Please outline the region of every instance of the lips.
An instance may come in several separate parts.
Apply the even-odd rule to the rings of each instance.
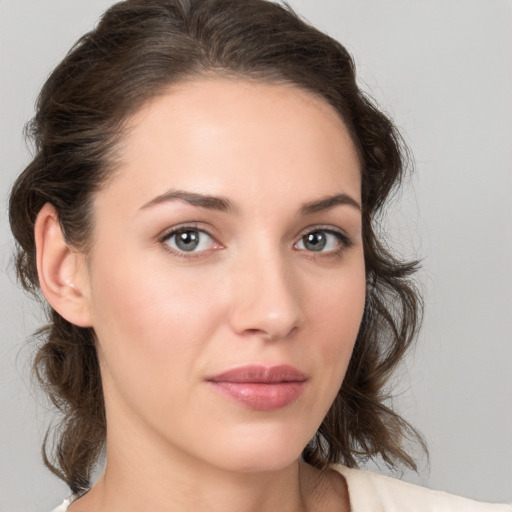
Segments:
[[[289,365],[284,365],[269,367],[258,365],[250,365],[232,369],[222,373],[206,379],[213,389],[225,397],[253,410],[268,411],[280,409],[296,401],[303,392],[307,382],[307,377],[304,373]]]

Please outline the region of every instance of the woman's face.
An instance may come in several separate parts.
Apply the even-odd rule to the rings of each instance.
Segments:
[[[326,102],[294,87],[213,78],[179,85],[147,104],[132,118],[120,151],[121,164],[117,173],[94,198],[95,228],[86,274],[86,293],[92,326],[96,334],[107,410],[109,449],[128,446],[145,454],[153,452],[235,471],[277,470],[295,461],[314,434],[338,392],[349,361],[362,316],[365,294],[365,281],[360,203],[360,167],[354,146],[340,117]]]

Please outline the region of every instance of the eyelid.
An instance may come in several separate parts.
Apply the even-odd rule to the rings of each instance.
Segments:
[[[302,241],[303,237],[309,234],[317,232],[324,232],[335,236],[338,238],[340,245],[337,249],[326,251],[309,251],[306,249],[297,249],[298,251],[307,253],[308,257],[318,258],[317,257],[341,256],[348,248],[354,245],[352,238],[341,228],[331,225],[312,225],[302,230],[294,244],[295,249],[296,245]]]
[[[224,246],[212,232],[213,231],[209,226],[205,227],[201,222],[186,222],[167,228],[160,233],[157,237],[158,242],[163,246],[165,250],[178,257],[189,259],[195,259],[204,257],[214,251],[224,248]],[[296,249],[302,252],[307,252],[316,257],[322,256],[339,255],[354,244],[352,238],[347,234],[345,230],[331,224],[309,225],[301,231],[293,245],[295,249],[297,244],[301,241],[304,236],[319,231],[331,234],[337,237],[340,243],[340,247],[335,250],[313,252],[305,249]],[[214,247],[196,252],[179,251],[173,248],[166,242],[170,237],[187,230],[192,230],[202,232],[212,239]]]
[[[173,226],[162,231],[157,237],[158,242],[163,246],[166,251],[177,257],[187,259],[195,259],[203,257],[213,251],[223,248],[223,246],[210,231],[196,222],[187,222]],[[193,231],[197,231],[205,234],[212,239],[214,247],[204,250],[196,252],[190,251],[191,252],[177,250],[173,248],[166,242],[173,236],[188,230]]]
[[[167,228],[163,229],[156,237],[159,241],[164,241],[172,235],[179,232],[190,230],[195,230],[200,231],[205,233],[215,240],[217,240],[216,236],[211,232],[213,231],[209,226],[197,221],[185,221]]]
[[[336,235],[338,235],[344,243],[348,246],[354,245],[353,244],[352,238],[348,235],[346,231],[336,226],[334,226],[329,224],[325,225],[322,224],[318,225],[312,225],[305,228],[301,231],[297,237],[297,241],[306,235],[318,231],[322,231]]]

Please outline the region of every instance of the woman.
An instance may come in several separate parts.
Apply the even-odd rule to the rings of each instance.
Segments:
[[[108,11],[97,29],[84,37],[56,69],[43,88],[32,128],[38,153],[14,186],[10,204],[11,227],[20,247],[17,272],[26,288],[42,291],[50,307],[51,321],[35,363],[37,374],[64,416],[54,454],[45,460],[51,469],[69,484],[74,496],[58,510],[323,510],[409,510],[417,504],[468,510],[509,510],[432,492],[352,469],[360,459],[380,455],[388,464],[414,466],[403,441],[418,434],[384,403],[384,385],[415,336],[421,305],[410,279],[417,265],[399,261],[388,253],[374,232],[374,220],[392,189],[400,182],[404,166],[400,140],[391,122],[364,97],[356,86],[352,61],[342,46],[298,19],[290,11],[264,1],[137,1],[122,2]],[[91,489],[90,473],[105,446],[107,463],[103,474]]]

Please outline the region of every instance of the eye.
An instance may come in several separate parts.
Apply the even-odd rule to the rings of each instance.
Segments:
[[[325,253],[332,252],[336,253],[351,245],[347,236],[339,232],[325,229],[316,229],[318,230],[311,231],[302,236],[295,247],[300,250],[304,250],[312,252],[323,252]]]
[[[197,229],[184,227],[170,232],[163,238],[162,242],[168,245],[173,250],[177,252],[185,253],[202,252],[214,248],[215,243],[212,237],[204,231]]]

